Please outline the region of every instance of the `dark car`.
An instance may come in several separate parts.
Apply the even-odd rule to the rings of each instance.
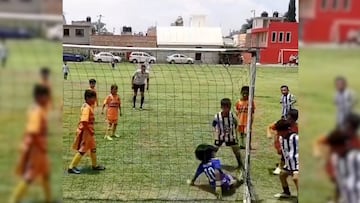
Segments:
[[[0,27],[0,38],[7,39],[29,39],[34,37],[34,34],[32,33],[28,30],[24,28],[6,28],[2,27],[1,29]]]
[[[81,62],[85,60],[85,57],[81,55],[77,54],[63,53],[63,61],[70,61]]]

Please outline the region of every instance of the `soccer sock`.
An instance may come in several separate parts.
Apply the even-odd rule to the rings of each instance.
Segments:
[[[95,150],[91,150],[93,151],[90,153],[91,163],[92,161],[92,166],[95,167],[97,166],[97,159],[96,152],[92,152]]]
[[[133,108],[135,108],[136,100],[136,96],[133,96]]]
[[[144,96],[142,96],[141,99],[141,107],[143,107],[144,100]]]
[[[114,137],[115,134],[117,125],[115,124],[113,124],[112,127],[112,134]]]
[[[240,137],[241,141],[241,145],[244,146],[245,146],[245,134],[243,133],[242,132]]]
[[[288,186],[284,187],[283,188],[283,192],[287,194],[290,194],[290,191]]]
[[[77,166],[79,163],[82,157],[82,155],[78,152],[77,152],[74,157],[70,165],[69,166],[70,170],[71,169]]]
[[[51,191],[50,182],[48,178],[45,178],[42,183],[43,189],[44,189],[45,199],[46,201],[44,202],[51,202]]]
[[[22,198],[25,194],[27,190],[29,184],[25,181],[21,181],[17,186],[14,191],[14,192],[11,197],[10,202],[11,203],[18,203]]]
[[[110,129],[111,131],[112,125],[113,124],[108,124],[106,131],[105,137],[107,137],[109,133]]]

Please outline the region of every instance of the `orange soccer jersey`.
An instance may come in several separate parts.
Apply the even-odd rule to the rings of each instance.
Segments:
[[[48,175],[49,171],[49,164],[47,152],[47,109],[36,105],[29,110],[27,124],[25,132],[24,140],[22,144],[22,152],[19,163],[16,169],[17,174],[22,176],[28,180],[32,180],[37,177],[42,176]]]
[[[82,106],[81,110],[80,123],[79,121],[78,127],[76,133],[76,137],[73,144],[73,149],[83,153],[96,148],[95,137],[94,138],[95,131],[94,126],[95,118],[94,111],[92,107],[86,103]],[[87,125],[84,125],[83,121],[87,123]]]
[[[239,132],[244,133],[246,132],[247,121],[248,113],[248,109],[249,105],[248,100],[241,100],[241,99],[236,103],[235,107],[237,112],[238,120],[238,128]],[[253,111],[253,113],[255,109],[255,105],[254,102],[252,103]]]
[[[119,109],[121,105],[121,100],[119,96],[117,95],[113,95],[111,94],[107,96],[104,101],[104,105],[107,105],[107,119],[109,122],[110,123],[117,123],[118,121]]]

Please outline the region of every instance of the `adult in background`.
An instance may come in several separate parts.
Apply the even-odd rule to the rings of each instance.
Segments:
[[[146,90],[149,90],[149,72],[145,69],[147,69],[145,64],[141,64],[141,69],[136,70],[133,75],[131,82],[131,85],[134,93],[133,98],[133,108],[135,111],[136,105],[136,99],[138,91],[140,88],[141,97],[140,110],[143,110],[144,99],[145,99],[144,95],[145,89],[145,84],[146,86]]]
[[[282,85],[280,88],[282,95],[280,99],[280,103],[282,106],[282,114],[281,118],[286,119],[287,119],[288,114],[291,109],[294,109],[294,104],[296,103],[296,99],[294,95],[290,93],[289,88],[287,85]]]
[[[2,39],[0,41],[0,59],[1,67],[4,68],[5,68],[8,55],[8,51],[6,45],[5,46],[5,41],[6,40]]]

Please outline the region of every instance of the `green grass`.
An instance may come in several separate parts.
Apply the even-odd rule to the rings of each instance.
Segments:
[[[96,78],[98,82],[97,86],[100,102],[108,95],[111,83],[117,83],[122,101],[123,115],[120,119],[117,133],[122,136],[112,141],[105,141],[103,137],[106,124],[98,109],[96,116],[97,121],[96,128],[97,150],[99,163],[104,164],[108,169],[99,173],[94,173],[89,170],[90,164],[89,158],[85,157],[81,163],[84,173],[80,175],[69,175],[64,173],[63,180],[63,196],[66,202],[76,202],[80,200],[87,202],[92,200],[96,202],[108,200],[168,200],[209,201],[214,200],[215,196],[197,187],[190,187],[186,185],[186,180],[192,177],[198,164],[193,152],[196,146],[201,143],[213,143],[211,132],[211,122],[215,113],[219,111],[219,102],[222,97],[230,97],[234,104],[239,96],[239,88],[248,81],[248,72],[246,68],[231,66],[228,73],[222,66],[202,65],[154,65],[151,70],[150,90],[145,97],[145,111],[133,111],[131,102],[132,94],[130,87],[130,81],[131,75],[135,69],[134,65],[127,63],[119,64],[116,70],[111,70],[109,64],[86,63],[70,63],[71,74],[69,80],[64,82],[63,152],[63,166],[64,172],[74,154],[70,148],[74,137],[79,115],[80,106],[83,102],[83,92],[88,86],[87,82],[89,78]],[[278,178],[269,174],[269,168],[273,167],[278,158],[272,146],[272,142],[265,137],[265,130],[267,125],[280,117],[279,92],[279,87],[284,84],[288,84],[295,95],[298,91],[298,69],[272,68],[258,68],[255,95],[256,108],[254,128],[254,146],[258,149],[252,152],[252,179],[260,199],[276,202],[272,197],[276,193],[282,191]],[[218,154],[224,165],[236,166],[236,160],[229,148],[223,146]],[[227,200],[242,200],[243,189],[241,186],[234,195],[223,198]],[[202,176],[198,184],[207,184],[206,178]]]
[[[358,78],[358,74],[360,63],[359,59],[360,49],[335,49],[329,50],[323,49],[305,48],[300,51],[301,56],[300,87],[300,92],[299,92],[301,108],[300,123],[300,140],[301,179],[300,183],[301,193],[299,199],[303,202],[324,202],[333,195],[334,191],[325,173],[322,161],[314,159],[312,155],[312,145],[315,139],[321,135],[325,135],[333,129],[335,122],[335,107],[333,103],[333,97],[335,93],[334,82],[335,76],[342,75],[348,79],[349,87],[354,90],[359,96],[360,86],[360,82]]]

